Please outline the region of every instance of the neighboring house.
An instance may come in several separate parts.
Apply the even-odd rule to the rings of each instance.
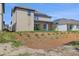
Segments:
[[[53,21],[52,23],[51,18],[51,17],[45,14],[39,12],[33,9],[20,7],[15,7],[12,11],[12,31],[28,31],[41,30],[52,30]]]
[[[0,3],[0,31],[4,30],[3,29],[3,20],[4,8],[4,4],[2,3]]]
[[[75,31],[79,30],[79,21],[71,19],[70,19],[60,18],[62,19],[58,19],[54,21],[55,29],[57,31]]]

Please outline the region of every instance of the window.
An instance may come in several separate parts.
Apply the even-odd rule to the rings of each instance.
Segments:
[[[36,30],[40,30],[40,24],[34,24],[34,29]]]
[[[28,15],[30,16],[31,15],[31,11],[28,11]]]
[[[47,30],[48,30],[48,23],[45,23],[43,26],[44,29]]]
[[[57,22],[56,24],[58,24]]]
[[[39,19],[38,16],[34,16],[35,20],[38,20]]]
[[[74,28],[73,27],[73,25],[70,25],[70,29]]]
[[[46,24],[43,25],[44,29],[46,29]]]
[[[79,25],[75,25],[77,26],[75,27],[79,29]]]

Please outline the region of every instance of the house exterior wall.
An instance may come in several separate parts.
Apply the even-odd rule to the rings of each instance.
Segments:
[[[0,2],[0,14],[4,13],[3,12],[2,4]]]
[[[66,24],[64,25],[57,25],[55,30],[58,31],[67,31],[67,25]]]
[[[17,15],[17,13],[16,10],[14,14],[13,12],[12,18],[12,22],[11,31],[16,31],[17,30],[16,27]]]
[[[39,26],[40,30],[46,30],[44,28],[44,24],[46,24],[47,22],[48,26],[48,30],[52,30],[53,26],[52,22],[48,22],[42,21],[36,21],[33,23],[41,25]]]
[[[67,26],[68,25],[57,25],[56,27],[56,31],[68,31]],[[78,31],[79,29],[77,26],[78,25],[73,25],[73,29],[72,27],[71,31]]]
[[[23,10],[16,10],[16,11],[13,15],[13,22],[15,23],[16,27],[14,26],[15,27],[15,31],[33,31],[34,29],[34,13],[32,11],[30,16],[29,16],[27,11]]]
[[[73,25],[72,31],[78,31],[79,29],[77,26],[78,25]]]
[[[39,16],[34,16],[37,18],[34,19],[36,24],[37,22],[39,25],[40,30],[47,30],[52,30],[53,26],[53,22],[51,22],[51,18],[47,17]],[[46,25],[46,29],[44,27],[44,25]]]
[[[2,31],[3,27],[3,6],[1,2],[0,4],[0,31]]]

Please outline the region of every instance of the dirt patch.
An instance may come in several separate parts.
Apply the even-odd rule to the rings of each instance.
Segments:
[[[16,48],[15,46],[15,48],[11,46],[13,45],[10,45],[13,43],[0,43],[0,56],[79,56],[79,51],[76,50],[74,46],[68,45],[60,46],[55,48],[41,49],[36,49],[30,48],[26,46],[24,46],[24,45]]]
[[[23,33],[19,33],[22,35],[16,35],[16,38],[24,42],[26,45],[27,46],[31,48],[35,48],[40,49],[50,48],[60,46],[73,41],[78,41],[79,39],[79,33],[77,32],[25,32]]]

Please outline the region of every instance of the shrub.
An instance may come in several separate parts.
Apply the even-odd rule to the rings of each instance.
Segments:
[[[30,35],[28,33],[27,36],[28,37],[30,38]]]
[[[43,32],[41,35],[42,36],[44,36]]]
[[[13,40],[15,41],[12,41],[12,46],[14,47],[18,47],[22,45],[22,42],[17,40]]]
[[[38,39],[39,37],[40,39],[39,34],[36,34],[35,35]]]
[[[48,35],[51,35],[49,32]]]
[[[35,36],[40,36],[37,34],[35,34]]]
[[[16,32],[21,36],[22,36],[22,32]]]
[[[68,43],[71,45],[79,45],[79,41],[74,41],[72,42]]]

